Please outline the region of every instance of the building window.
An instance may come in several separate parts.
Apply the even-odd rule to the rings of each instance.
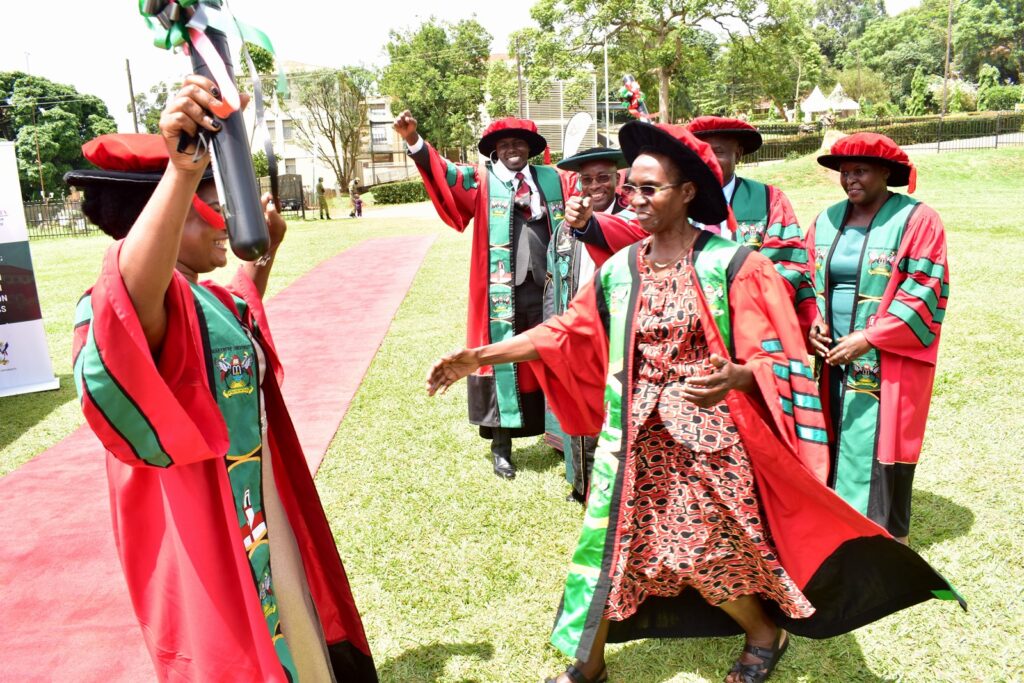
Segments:
[[[372,155],[374,163],[391,163],[393,160],[391,154],[385,153],[376,153]]]
[[[290,121],[281,121],[282,125],[283,141],[289,141],[293,139],[293,123]]]
[[[291,175],[296,174],[296,159],[285,159],[285,173]]]
[[[372,125],[371,130],[372,140],[375,145],[379,145],[388,143],[388,130],[386,126],[382,126]]]
[[[377,104],[369,104],[369,112],[371,116],[386,116],[386,105],[382,103]]]

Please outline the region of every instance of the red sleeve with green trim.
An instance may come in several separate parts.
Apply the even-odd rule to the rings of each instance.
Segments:
[[[816,315],[815,293],[811,279],[810,262],[802,231],[795,213],[789,200],[781,190],[773,186],[767,186],[770,194],[768,225],[760,252],[774,263],[777,271],[785,281],[796,310],[799,323],[805,337]]]
[[[608,339],[598,311],[595,286],[591,280],[579,290],[564,314],[550,318],[540,325],[526,332],[540,355],[540,359],[529,363],[544,393],[549,405],[564,431],[571,435],[595,435],[599,433],[604,420],[604,397],[608,367]]]
[[[946,308],[949,289],[949,274],[944,226],[938,214],[928,206],[920,204],[908,221],[897,256],[897,267],[883,296],[877,314],[870,319],[865,331],[868,341],[879,349],[931,364],[936,362],[939,335]]]
[[[412,156],[420,173],[426,190],[440,218],[449,226],[461,232],[465,230],[475,214],[479,185],[476,167],[456,164],[443,158],[429,143],[424,142],[423,148]]]
[[[828,449],[825,422],[816,382],[808,360],[804,339],[792,307],[787,304],[790,293],[770,262],[753,253],[730,284],[729,297],[736,361],[745,365],[753,371],[759,391],[770,414],[774,430],[786,445],[818,480],[824,483],[828,473]]]
[[[78,306],[74,355],[75,381],[86,419],[104,446],[120,460],[134,466],[166,467],[221,457],[229,445],[226,427],[207,384],[206,367],[193,299],[188,283],[175,272],[165,297],[167,328],[158,359],[153,357],[117,265],[121,241],[107,251],[97,284]]]

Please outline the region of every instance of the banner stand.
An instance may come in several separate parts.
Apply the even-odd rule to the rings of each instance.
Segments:
[[[54,376],[45,333],[32,263],[18,177],[14,143],[0,140],[0,397],[33,392],[59,389],[59,379]]]

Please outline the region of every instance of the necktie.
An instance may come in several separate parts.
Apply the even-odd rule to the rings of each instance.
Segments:
[[[525,179],[523,172],[517,172],[515,177],[519,183],[514,198],[514,203],[527,220],[532,216],[531,195],[531,190]]]

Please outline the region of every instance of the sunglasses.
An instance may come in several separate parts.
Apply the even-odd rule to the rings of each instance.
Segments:
[[[667,184],[658,186],[652,185],[641,185],[623,184],[620,188],[621,195],[628,200],[638,193],[648,199],[665,190],[680,186],[681,182],[674,184]]]

